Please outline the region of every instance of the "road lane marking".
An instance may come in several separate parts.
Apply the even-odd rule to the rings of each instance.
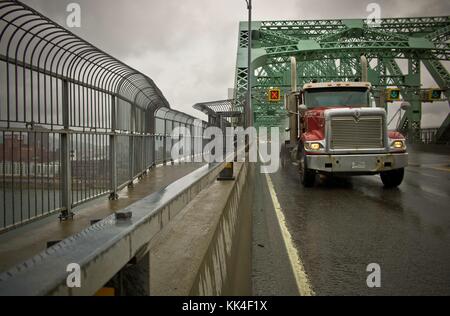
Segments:
[[[420,170],[417,170],[413,169],[409,167],[406,170],[407,172],[411,172],[417,174],[428,177],[433,178],[439,179],[440,178],[439,176],[430,174],[422,171],[423,169],[424,168],[420,168]],[[418,168],[419,169],[419,166]]]
[[[439,171],[443,171],[450,172],[450,163],[444,164],[422,164],[410,163],[409,165],[410,167],[421,168],[430,169]]]
[[[435,170],[442,171],[450,172],[450,168],[446,167],[442,167],[438,166],[440,167],[430,167],[430,168]]]
[[[265,174],[270,194],[280,228],[285,246],[287,251],[290,262],[294,275],[297,287],[300,295],[305,296],[314,296],[315,294],[311,286],[300,257],[297,250],[293,244],[292,237],[286,225],[286,221],[283,213],[272,182],[269,174]]]

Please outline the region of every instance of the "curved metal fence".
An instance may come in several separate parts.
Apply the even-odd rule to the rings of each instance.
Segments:
[[[59,211],[63,220],[70,216],[72,208],[100,196],[110,194],[112,198],[117,197],[117,191],[144,173],[156,163],[168,161],[172,143],[170,126],[181,125],[194,129],[206,127],[194,125],[194,118],[169,109],[169,104],[157,86],[151,79],[75,35],[24,4],[9,0],[0,2],[0,215],[0,232],[31,220]]]

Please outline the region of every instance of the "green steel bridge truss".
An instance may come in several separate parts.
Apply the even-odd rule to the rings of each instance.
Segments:
[[[313,80],[320,82],[333,81],[351,81],[358,80],[361,74],[360,57],[363,53],[369,61],[369,80],[374,87],[375,98],[379,106],[387,106],[383,96],[385,87],[398,87],[404,100],[410,102],[412,106],[407,112],[402,121],[402,129],[413,133],[412,137],[418,136],[422,113],[422,101],[420,96],[421,82],[421,62],[425,66],[447,98],[449,97],[450,76],[442,61],[448,61],[450,54],[450,16],[435,17],[397,18],[382,19],[381,23],[375,24],[362,19],[331,20],[279,21],[266,21],[252,22],[252,76],[251,80],[252,92],[252,106],[255,126],[279,126],[286,117],[282,101],[273,103],[268,101],[268,89],[273,88],[280,88],[283,94],[290,90],[290,57],[295,55],[298,65],[298,84],[302,85]],[[249,38],[247,21],[240,23],[235,83],[235,92],[236,108],[241,110],[246,107],[248,51]],[[403,73],[399,65],[400,58],[406,60],[408,65],[408,73]]]

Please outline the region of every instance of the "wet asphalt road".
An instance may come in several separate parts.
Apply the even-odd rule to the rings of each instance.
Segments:
[[[428,150],[410,149],[410,165],[406,170],[404,183],[397,189],[385,190],[378,176],[367,176],[342,179],[321,179],[314,188],[305,189],[301,185],[295,167],[291,166],[271,176],[274,187],[295,247],[298,251],[312,287],[317,295],[450,295],[450,150]],[[272,205],[264,176],[256,172],[253,224],[253,292],[257,295],[294,295],[298,294]],[[368,289],[366,266],[371,263],[378,263],[381,268],[381,288]]]

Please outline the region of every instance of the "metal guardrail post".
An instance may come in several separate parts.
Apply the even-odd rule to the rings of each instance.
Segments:
[[[147,119],[146,126],[149,126],[149,128],[146,128],[146,132],[151,135],[150,136],[150,144],[151,148],[149,148],[147,152],[150,154],[150,159],[152,163],[152,167],[155,165],[156,161],[156,124],[155,111],[151,111],[149,116]],[[147,165],[148,165],[146,161],[145,163]]]
[[[64,130],[64,133],[61,134],[61,160],[62,164],[61,173],[61,185],[62,183],[61,192],[61,200],[63,208],[60,215],[60,220],[68,220],[69,218],[73,218],[72,208],[71,191],[71,144],[70,139],[71,137],[69,129],[70,129],[69,114],[69,84],[67,80],[62,80],[62,114]]]
[[[193,163],[195,160],[195,126],[193,125],[192,124],[190,128],[191,136],[190,140],[191,142],[191,159]]]
[[[130,146],[129,150],[130,154],[129,159],[129,175],[130,181],[128,185],[130,187],[134,186],[133,185],[134,171],[134,158],[136,154],[135,149],[135,139],[134,135],[136,131],[135,130],[135,126],[136,110],[135,112],[136,105],[131,103],[130,128],[131,133],[130,138]]]
[[[112,95],[111,98],[111,129],[112,133],[109,137],[109,141],[110,145],[109,149],[110,167],[111,185],[110,189],[111,191],[110,196],[110,200],[114,200],[118,199],[117,189],[118,185],[117,180],[117,157],[116,153],[117,149],[117,142],[116,129],[117,125],[116,110],[116,96]]]
[[[167,124],[167,120],[164,119],[164,128],[163,145],[163,164],[166,164],[167,160],[167,148],[166,150],[167,142],[167,132],[166,128]]]

